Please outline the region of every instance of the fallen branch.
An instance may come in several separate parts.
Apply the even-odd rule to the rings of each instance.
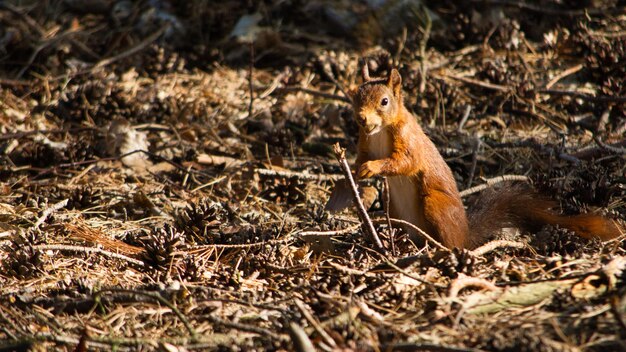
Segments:
[[[468,84],[476,86],[490,90],[493,90],[503,92],[509,92],[512,90],[511,87],[495,84],[474,79],[466,77],[460,76],[456,76],[447,74],[439,77],[435,77],[440,79],[444,78],[448,78],[462,82]]]
[[[302,87],[296,87],[285,87],[276,89],[275,92],[279,93],[286,92],[301,92],[312,95],[318,97],[328,99],[335,100],[351,104],[350,99],[346,97],[334,94],[319,91]]]
[[[299,237],[318,236],[334,236],[347,234],[352,232],[356,230],[361,225],[355,225],[357,226],[352,226],[345,229],[329,231],[303,231],[297,234]]]
[[[491,282],[485,279],[476,277],[472,277],[461,274],[460,273],[459,277],[453,280],[450,285],[449,292],[449,298],[456,298],[461,290],[470,287],[476,287],[491,291],[496,291],[500,289]]]
[[[316,350],[313,344],[308,336],[304,330],[301,326],[294,322],[289,322],[289,331],[292,342],[296,351],[301,352],[315,352]]]
[[[71,251],[69,252],[96,253],[108,257],[122,260],[142,267],[145,265],[143,261],[129,257],[125,255],[108,251],[95,247],[88,247],[84,246],[44,244],[45,245],[39,245],[33,246],[33,249],[45,251],[46,250]]]
[[[559,90],[545,89],[541,89],[537,93],[559,96],[568,96],[594,102],[617,103],[626,103],[626,96],[604,96],[606,95],[594,96],[589,94],[573,91]]]
[[[334,147],[335,156],[339,162],[344,175],[350,186],[357,208],[357,212],[362,224],[362,228],[368,240],[373,244],[377,251],[384,253],[385,251],[371,220],[369,217],[360,197],[356,184],[352,176],[351,170],[345,157],[345,149],[340,147],[337,142]]]
[[[411,223],[404,220],[393,218],[388,219],[393,223],[407,226],[413,229],[418,233],[428,242],[432,243],[436,247],[447,252],[451,250],[444,246],[428,234],[421,229],[415,225]],[[385,219],[376,219],[377,224],[379,222],[384,223],[388,221]]]
[[[594,140],[601,148],[612,152],[618,154],[626,154],[626,148],[617,146],[613,146],[605,143],[601,141],[599,137],[595,136],[594,135]]]
[[[463,197],[479,192],[485,189],[493,186],[496,184],[507,181],[518,181],[529,182],[528,176],[520,175],[504,175],[496,177],[489,179],[487,179],[485,184],[480,185],[469,188],[460,192],[460,196]]]
[[[491,241],[471,251],[470,250],[470,254],[474,256],[482,256],[498,248],[502,248],[506,247],[522,249],[526,247],[526,244],[519,242],[503,240],[494,240],[496,241]]]
[[[42,214],[34,225],[33,227],[36,229],[42,224],[43,224],[48,217],[59,210],[65,207],[68,203],[69,199],[65,199],[45,209]]]
[[[425,285],[430,288],[433,292],[437,292],[437,289],[443,289],[446,288],[442,285],[433,283],[419,277],[401,268],[394,263],[386,259],[385,264],[402,274]]]
[[[308,306],[298,298],[294,298],[294,302],[300,311],[302,315],[322,338],[326,344],[334,348],[337,346],[335,341],[326,331],[312,314]]]
[[[178,317],[185,327],[191,336],[193,341],[198,341],[198,335],[194,328],[193,328],[188,320],[175,305],[160,295],[160,293],[135,290],[125,289],[110,288],[108,289],[104,289],[95,293],[94,295],[94,299],[98,300],[103,294],[108,292],[115,293],[123,293],[135,295],[139,295],[157,300],[160,303],[166,306],[171,309],[174,314]]]
[[[181,251],[188,253],[195,253],[203,250],[210,249],[218,248],[227,249],[240,249],[258,247],[266,245],[270,245],[283,244],[289,242],[293,238],[289,237],[287,238],[280,239],[244,244],[216,244],[198,245],[189,247],[186,251]]]
[[[620,150],[626,147],[626,139],[615,143],[609,144],[602,142],[602,146],[598,146],[594,147],[584,148],[572,153],[572,157],[573,156],[579,159],[586,160],[598,157],[602,155],[604,150]]]
[[[549,82],[548,82],[544,88],[549,89],[555,84],[562,79],[581,70],[584,67],[583,64],[579,64],[577,65],[565,70],[556,76]]]
[[[307,173],[288,170],[277,170],[257,168],[255,170],[258,174],[266,176],[273,176],[284,177],[288,178],[295,177],[302,180],[313,181],[336,181],[341,179],[341,175],[331,175],[311,174]]]

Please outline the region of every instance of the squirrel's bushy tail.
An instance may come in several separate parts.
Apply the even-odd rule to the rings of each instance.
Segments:
[[[590,214],[584,214],[569,216],[558,214],[551,210],[556,206],[555,202],[537,193],[525,184],[509,185],[496,190],[488,189],[481,194],[473,207],[468,212],[470,234],[467,238],[470,243],[464,244],[468,248],[474,248],[489,240],[498,230],[507,227],[514,227],[526,230],[536,230],[545,225],[558,225],[573,231],[580,236],[586,238],[598,238],[606,240],[618,237],[621,233],[620,229],[615,221],[598,215]]]

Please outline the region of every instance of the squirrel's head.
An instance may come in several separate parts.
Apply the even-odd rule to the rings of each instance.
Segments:
[[[399,73],[396,69],[392,69],[388,76],[383,78],[370,78],[367,63],[364,63],[362,71],[363,83],[355,90],[350,94],[356,119],[361,129],[368,135],[372,135],[380,131],[394,122],[402,102],[401,77]]]

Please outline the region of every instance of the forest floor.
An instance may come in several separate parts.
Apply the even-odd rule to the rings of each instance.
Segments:
[[[623,223],[626,211],[626,7],[619,1],[495,1],[368,1],[151,1],[73,0],[27,1],[11,0],[0,3],[0,350],[236,350],[609,351],[626,350],[626,246],[622,238],[606,242],[586,240],[556,226],[506,237],[507,245],[472,251],[414,245],[399,229],[389,230],[379,196],[370,210],[388,255],[380,255],[364,237],[354,208],[331,214],[323,209],[335,182],[343,176],[331,148],[338,141],[353,163],[358,129],[343,91],[360,83],[360,57],[367,56],[373,76],[397,67],[402,75],[405,101],[451,167],[461,191],[504,175],[529,181],[535,189],[556,199],[563,214],[598,213]],[[390,53],[389,60],[376,54],[382,49]]]

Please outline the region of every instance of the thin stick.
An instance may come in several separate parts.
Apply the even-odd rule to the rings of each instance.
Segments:
[[[32,135],[41,134],[58,134],[75,133],[79,133],[85,131],[97,131],[97,128],[91,127],[83,127],[79,128],[62,129],[48,130],[34,130],[12,133],[4,134],[0,135],[0,141],[4,140],[13,139],[18,139]]]
[[[169,25],[165,25],[155,32],[140,42],[136,45],[117,55],[101,60],[94,65],[91,69],[92,70],[106,66],[114,62],[132,55],[142,50],[148,46],[162,35],[165,31],[169,29]]]
[[[254,47],[254,42],[252,41],[251,40],[249,44],[250,48],[250,52],[249,73],[249,90],[250,98],[248,110],[248,117],[251,118],[253,113],[254,92],[253,89],[253,81],[254,59],[254,54],[255,56]]]
[[[291,237],[287,237],[287,238],[271,240],[259,242],[250,243],[246,244],[215,244],[199,245],[191,246],[184,251],[180,251],[183,253],[196,253],[208,249],[220,248],[229,249],[241,249],[257,247],[268,245],[283,244],[288,242],[293,239]]]
[[[341,83],[339,83],[332,72],[332,71],[327,63],[326,63],[322,65],[323,67],[323,71],[325,75],[335,86],[345,97],[349,97],[348,93],[346,91]]]
[[[48,250],[68,251],[72,252],[93,253],[99,254],[107,257],[124,260],[125,261],[142,267],[145,265],[143,261],[139,260],[117,253],[112,252],[95,247],[78,246],[68,245],[58,245],[50,244],[48,245],[39,245],[33,246],[34,249],[43,251]]]
[[[199,317],[200,319],[204,319],[216,325],[220,325],[229,328],[241,331],[253,333],[268,337],[276,341],[281,341],[284,337],[273,332],[268,329],[246,324],[228,321],[217,317],[213,314],[207,314]]]
[[[45,209],[42,214],[34,225],[35,229],[45,222],[46,219],[52,214],[65,207],[68,203],[69,199],[65,199]]]
[[[419,89],[420,93],[424,93],[426,86],[426,82],[427,70],[428,68],[426,64],[426,48],[428,40],[429,40],[432,26],[432,21],[428,12],[422,4],[420,7],[421,14],[414,10],[414,14],[420,19],[423,17],[424,24],[422,30],[423,36],[420,41],[419,46],[419,51],[420,59],[419,57],[420,73],[420,84]]]
[[[407,221],[399,219],[391,218],[390,217],[390,221],[393,223],[407,226],[415,230],[426,240],[431,243],[436,247],[447,252],[451,252],[449,251],[451,250],[444,246],[428,234],[421,229],[415,225]]]
[[[470,252],[473,256],[482,256],[498,248],[502,248],[506,247],[522,249],[526,247],[526,243],[512,241],[502,240],[494,240],[496,241],[491,241],[475,249]]]
[[[292,86],[286,87],[276,89],[275,92],[301,92],[305,93],[322,98],[340,101],[351,104],[351,100],[347,97],[342,96],[330,93],[323,92],[315,90],[297,86]]]
[[[108,292],[115,293],[117,292],[137,295],[141,295],[147,297],[152,298],[163,304],[172,310],[175,315],[179,318],[187,330],[190,334],[193,341],[198,341],[198,334],[187,319],[176,306],[163,297],[157,292],[151,292],[135,290],[126,289],[108,288],[109,289],[104,289],[95,293],[93,298],[97,299],[105,293]]]
[[[568,96],[594,102],[603,102],[610,103],[608,102],[621,103],[626,103],[626,96],[604,96],[606,95],[595,96],[588,94],[579,92],[562,90],[543,89],[538,91],[539,93],[544,94],[560,96]]]
[[[470,173],[468,178],[467,187],[470,187],[473,181],[477,165],[479,150],[480,150],[481,142],[480,138],[476,137],[474,140],[474,144],[472,154],[472,162],[470,170]]]
[[[472,105],[467,104],[465,109],[464,112],[464,113],[460,122],[457,130],[458,132],[462,132],[465,124],[467,121],[470,115],[472,109]]]
[[[556,76],[550,81],[546,84],[545,89],[549,89],[559,81],[564,78],[579,71],[584,67],[583,64],[580,64],[567,69]]]
[[[601,141],[598,136],[594,136],[594,141],[602,148],[617,154],[626,154],[626,148],[612,146]]]
[[[390,215],[390,191],[388,179],[387,177],[384,177],[384,183],[383,200],[385,207],[385,213],[388,227],[391,246],[392,255],[395,256],[396,254],[395,247],[394,234],[394,230],[392,226]]]
[[[305,303],[299,299],[295,297],[294,301],[296,305],[302,314],[304,318],[308,321],[315,330],[329,346],[333,347],[333,348],[337,346],[336,342],[324,329],[311,313]]]
[[[354,225],[356,226],[352,226],[345,229],[330,231],[304,231],[297,234],[299,237],[318,236],[333,236],[342,235],[346,234],[351,233],[359,228],[360,225]]]
[[[345,156],[345,149],[340,147],[337,142],[334,146],[335,155],[340,164],[342,170],[346,179],[349,183],[357,208],[357,212],[362,224],[362,228],[368,240],[372,243],[377,251],[384,253],[385,250],[380,240],[363,204],[349,166]]]
[[[307,173],[288,170],[276,170],[257,168],[254,171],[259,174],[265,176],[284,177],[288,178],[295,177],[302,180],[313,181],[337,181],[342,177],[339,175],[333,175],[311,174]]]
[[[441,289],[445,288],[445,286],[438,284],[433,283],[419,277],[401,268],[394,263],[386,259],[385,264],[402,274],[423,284],[424,284],[436,293],[436,289]]]
[[[504,92],[510,92],[511,88],[507,86],[500,85],[487,82],[481,81],[474,79],[460,76],[456,76],[448,74],[439,77],[444,78],[448,78],[472,85],[478,86],[486,89]]]
[[[295,350],[301,352],[314,352],[316,351],[315,347],[310,339],[304,330],[304,329],[294,322],[289,322],[289,331]]]
[[[480,185],[472,187],[460,192],[460,196],[463,197],[479,192],[496,184],[507,181],[518,181],[529,182],[528,176],[520,175],[504,175],[496,177],[489,179],[487,179],[485,184]]]
[[[491,291],[496,291],[500,289],[494,284],[482,278],[466,276],[467,275],[462,275],[456,279],[451,282],[449,292],[449,298],[456,298],[461,290],[468,287],[477,287]]]

